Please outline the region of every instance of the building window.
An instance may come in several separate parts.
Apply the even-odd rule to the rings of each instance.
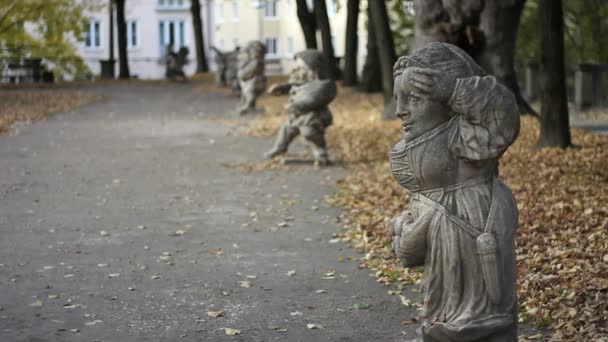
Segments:
[[[273,37],[271,37],[265,39],[265,43],[267,50],[267,57],[277,57],[279,56],[278,51],[278,39]]]
[[[181,9],[185,8],[187,4],[185,0],[158,0],[158,6],[159,8],[168,9]]]
[[[224,21],[224,4],[223,2],[219,2],[217,5],[217,22],[221,22],[220,23]]]
[[[326,3],[328,15],[330,18],[335,16],[337,12],[337,1],[335,0],[327,0]]]
[[[310,11],[312,11],[314,8],[313,0],[306,0],[307,6]]]
[[[163,20],[159,22],[159,43],[160,55],[164,56],[167,46],[171,45],[174,51],[178,50],[186,45],[185,28],[185,22],[178,20],[173,21],[167,20]]]
[[[294,52],[293,41],[293,37],[287,37],[287,55],[289,56],[293,56]]]
[[[84,43],[85,47],[92,48],[97,48],[101,47],[101,35],[100,22],[97,20],[90,20],[89,24],[84,33]]]
[[[333,34],[331,37],[332,46],[334,50],[334,51],[338,51],[337,48],[336,42],[336,38]]]
[[[264,11],[264,16],[267,18],[276,18],[277,14],[277,0],[268,0],[265,2]]]
[[[127,21],[127,44],[128,48],[135,48],[139,47],[138,23],[137,20],[131,19]]]
[[[232,3],[232,7],[233,21],[235,21],[235,22],[239,20],[239,13],[238,2],[237,0],[233,0]]]

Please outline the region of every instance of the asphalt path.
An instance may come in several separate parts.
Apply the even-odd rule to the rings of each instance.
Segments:
[[[367,271],[358,269],[359,253],[331,239],[341,228],[335,223],[340,211],[323,206],[323,198],[333,192],[332,183],[347,173],[337,166],[319,170],[310,165],[299,165],[286,170],[266,170],[251,172],[233,165],[257,161],[272,144],[271,140],[243,136],[217,118],[233,118],[237,100],[215,93],[199,93],[188,85],[143,86],[134,84],[89,89],[105,96],[98,102],[21,128],[16,136],[0,136],[0,341],[402,341],[413,337],[414,325],[401,323],[416,315],[416,310],[402,305],[398,296],[391,295]],[[419,293],[406,289],[403,294],[414,302],[420,300]]]

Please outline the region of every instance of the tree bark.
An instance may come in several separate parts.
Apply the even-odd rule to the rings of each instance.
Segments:
[[[316,19],[314,13],[309,10],[306,0],[296,0],[297,8],[297,13],[299,21],[301,25],[305,40],[307,49],[317,49],[317,45],[316,34],[317,24]]]
[[[331,29],[327,12],[326,1],[324,0],[314,0],[314,10],[318,27],[320,29],[322,45],[322,49],[327,65],[327,69],[329,77],[335,80],[339,78],[339,71],[337,67],[333,44],[332,40]]]
[[[127,40],[127,27],[125,17],[125,4],[126,0],[116,0],[116,10],[118,43],[119,65],[119,78],[124,79],[130,78],[129,66],[128,63]]]
[[[467,52],[487,71],[493,75],[514,92],[517,100],[519,109],[522,114],[538,115],[524,99],[518,84],[514,67],[514,59],[518,27],[525,0],[414,0],[414,6],[416,14],[416,26],[415,49],[433,41],[447,42],[458,46]]]
[[[539,9],[541,40],[540,64],[541,70],[541,111],[540,120],[541,130],[538,145],[542,147],[558,147],[565,148],[571,146],[567,98],[565,82],[564,47],[564,24],[562,4],[562,0],[539,0]]]
[[[202,25],[201,11],[200,0],[191,0],[191,13],[193,22],[194,36],[196,49],[197,65],[196,72],[206,72],[209,70],[204,47],[203,24]]]
[[[358,81],[357,70],[358,46],[358,19],[360,8],[360,0],[348,0],[347,5],[347,12],[346,35],[345,42],[344,65],[343,84],[346,86],[352,86],[356,85]]]
[[[393,74],[393,66],[397,59],[395,48],[386,5],[385,1],[370,1],[369,4],[375,38],[377,43],[382,79],[382,84],[385,106],[382,116],[385,119],[392,118],[394,114],[394,105],[393,87],[394,83]]]
[[[367,27],[368,37],[367,35],[366,57],[362,72],[361,81],[359,85],[360,90],[368,93],[375,92],[382,90],[382,79],[380,65],[380,61],[378,52],[378,48],[372,22],[373,21],[370,12],[369,2],[368,1],[367,16]]]

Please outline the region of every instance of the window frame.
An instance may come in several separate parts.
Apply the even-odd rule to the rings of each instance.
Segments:
[[[225,15],[224,2],[222,1],[218,2],[217,1],[216,13],[217,21],[215,22],[220,23],[224,23],[225,21]]]
[[[186,0],[157,0],[157,9],[162,10],[184,10],[188,9],[188,1]]]
[[[83,44],[86,50],[99,50],[103,49],[103,33],[101,20],[96,18],[90,18],[88,21],[87,30],[84,32],[85,36],[83,39]],[[94,30],[93,29],[95,24],[97,24],[97,30],[95,35],[93,34]],[[96,41],[100,42],[97,46]],[[87,40],[89,41],[87,45]]]
[[[139,20],[135,18],[131,18],[126,20],[127,24],[127,48],[132,50],[141,48],[140,47],[141,38]],[[133,33],[133,29],[132,25],[135,24],[135,44],[132,44]]]
[[[237,22],[240,20],[239,13],[239,1],[237,0],[232,0],[232,20],[233,22]]]
[[[264,13],[264,20],[278,20],[278,1],[276,0],[267,0],[264,2],[265,6],[263,7]],[[273,11],[271,16],[269,13],[268,9],[270,8],[269,4],[272,4]]]
[[[264,39],[264,43],[266,47],[267,52],[266,54],[266,58],[272,58],[270,59],[276,58],[280,58],[281,56],[279,48],[279,41],[278,37],[265,37]],[[269,40],[273,40],[273,47],[275,52],[271,51],[270,47]]]
[[[286,37],[286,56],[291,57],[295,56],[294,55],[294,40],[293,36],[290,36]]]
[[[162,18],[158,20],[158,24],[159,50],[159,54],[161,57],[165,57],[166,48],[170,43],[172,37],[173,39],[173,47],[174,51],[178,51],[182,47],[188,47],[188,36],[187,29],[186,25],[187,21],[183,19]],[[171,32],[170,27],[172,23],[173,27],[173,37],[171,36]]]

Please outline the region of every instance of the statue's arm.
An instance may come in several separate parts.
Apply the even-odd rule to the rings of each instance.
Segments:
[[[293,84],[291,83],[274,83],[276,84],[272,84],[268,90],[268,93],[272,95],[283,95],[288,94],[293,86]]]
[[[328,80],[318,80],[316,81],[309,82],[295,88],[290,96],[290,105],[295,113],[304,113],[317,110],[326,106],[336,97],[337,93],[335,82]]]
[[[239,70],[240,77],[244,80],[248,80],[254,77],[261,69],[260,62],[255,60],[250,60],[242,66]]]
[[[476,76],[457,80],[454,90],[448,103],[454,112],[460,115],[458,126],[451,136],[451,150],[458,157],[470,160],[481,160],[499,157],[514,142],[518,135],[520,126],[520,116],[514,94],[492,76],[479,77]]]

